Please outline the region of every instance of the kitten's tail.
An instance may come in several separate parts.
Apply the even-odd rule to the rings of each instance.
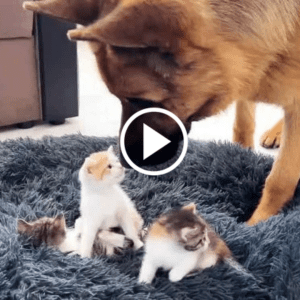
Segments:
[[[245,276],[250,277],[255,280],[257,280],[256,279],[252,273],[248,270],[245,268],[238,262],[233,258],[232,257],[230,258],[226,258],[225,261],[228,265],[236,270],[240,273],[244,275]]]

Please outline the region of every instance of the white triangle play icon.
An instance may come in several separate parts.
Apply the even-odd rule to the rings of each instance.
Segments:
[[[164,147],[171,142],[171,141],[166,138],[145,124],[143,124],[143,158],[144,160],[148,158],[150,156],[155,153],[159,150]]]

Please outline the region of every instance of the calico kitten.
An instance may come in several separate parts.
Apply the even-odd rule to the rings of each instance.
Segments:
[[[63,215],[60,215],[54,218],[45,217],[32,222],[27,222],[23,220],[18,220],[18,225],[17,227],[18,233],[28,236],[35,247],[38,247],[44,244],[51,247],[66,253],[71,253],[75,254],[78,253],[80,242],[80,235],[78,235],[74,229],[66,227],[65,219]],[[110,256],[121,251],[126,248],[130,248],[133,246],[133,242],[124,236],[120,230],[116,229],[112,229],[110,230],[99,230],[94,241],[92,253],[92,257],[102,255],[106,255]],[[119,233],[113,231],[119,231]]]
[[[79,172],[79,179],[81,183],[81,201],[80,206],[81,218],[80,227],[78,224],[74,227],[82,236],[79,252],[82,257],[90,257],[92,252],[92,247],[96,234],[99,229],[106,230],[113,227],[121,227],[127,237],[133,241],[135,250],[142,247],[143,243],[139,238],[139,234],[142,228],[143,222],[133,203],[122,189],[119,183],[124,179],[124,169],[113,152],[112,146],[106,151],[98,152],[87,157]]]
[[[31,242],[35,246],[33,247],[38,247],[44,244],[54,248],[58,248],[62,244],[66,238],[67,233],[64,216],[60,215],[54,218],[44,217],[32,222],[26,222],[25,220],[19,219],[17,225],[17,229],[18,233],[23,234],[29,237]]]
[[[166,270],[170,270],[169,275],[169,280],[173,282],[179,281],[190,273],[211,267],[222,261],[226,261],[235,268],[243,269],[233,258],[231,252],[225,243],[200,215],[196,211],[196,207],[194,202],[178,210],[172,211],[162,216],[155,222],[151,226],[145,241],[145,254],[139,276],[139,283],[151,283],[156,273],[157,269],[161,267]]]

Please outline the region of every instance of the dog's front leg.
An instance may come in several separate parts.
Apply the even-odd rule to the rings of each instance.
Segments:
[[[278,213],[288,201],[290,201],[294,194],[300,175],[300,104],[299,107],[292,106],[294,107],[285,110],[283,138],[279,155],[275,162],[269,175],[267,178],[260,203],[247,223],[250,225],[254,225],[269,218],[269,217]]]
[[[236,102],[236,111],[234,127],[233,136],[233,141],[237,143],[246,148],[254,148],[254,141],[253,137],[255,128],[255,103],[253,102],[240,100]]]

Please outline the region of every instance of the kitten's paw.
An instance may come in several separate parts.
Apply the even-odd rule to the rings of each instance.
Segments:
[[[140,276],[138,280],[139,283],[142,284],[151,284],[153,278],[151,278],[148,276]]]
[[[134,249],[137,250],[141,248],[142,246],[143,248],[144,243],[142,241],[138,240],[137,239],[134,243]]]
[[[139,283],[151,284],[152,281],[155,276],[157,268],[149,258],[146,253],[146,255],[143,260],[140,271],[139,276]]]
[[[184,276],[183,274],[178,272],[179,271],[171,270],[169,273],[169,280],[172,282],[177,282],[181,280]]]
[[[91,258],[91,251],[80,251],[79,253],[82,259],[83,258]]]
[[[77,255],[81,256],[79,251],[77,250],[75,250],[69,253],[68,254],[68,255],[73,256]]]
[[[81,258],[91,258],[91,254],[80,254]]]
[[[124,241],[123,246],[124,249],[133,248],[134,244],[134,242],[130,239],[126,237],[125,237]]]

